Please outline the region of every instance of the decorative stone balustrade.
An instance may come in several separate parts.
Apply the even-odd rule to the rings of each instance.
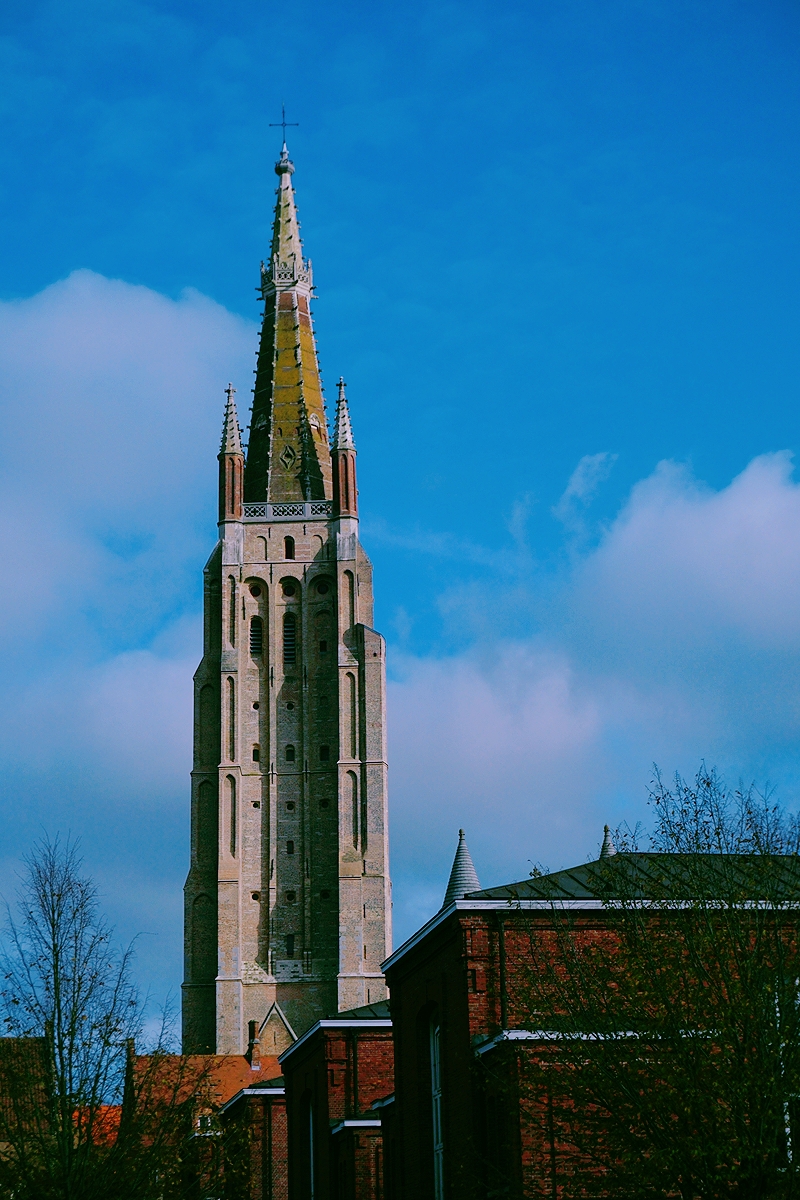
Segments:
[[[244,503],[243,508],[243,521],[248,522],[272,522],[323,519],[331,518],[332,512],[332,502],[328,500],[307,502],[263,503]]]

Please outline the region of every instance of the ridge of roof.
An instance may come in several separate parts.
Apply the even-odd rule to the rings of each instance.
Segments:
[[[548,900],[619,899],[633,895],[643,899],[687,899],[686,887],[697,886],[700,881],[699,872],[703,872],[708,883],[723,882],[723,873],[728,882],[747,890],[768,882],[773,896],[776,888],[790,896],[800,896],[800,855],[736,854],[690,854],[636,851],[615,853],[577,866],[491,888],[469,892],[464,900],[503,900],[544,899]],[[751,894],[749,899],[764,899],[765,895]]]

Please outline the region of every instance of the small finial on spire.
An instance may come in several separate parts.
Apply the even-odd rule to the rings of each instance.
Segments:
[[[275,171],[279,176],[285,174],[293,174],[295,168],[288,155],[285,132],[287,127],[298,127],[300,123],[292,122],[286,122],[285,117],[285,103],[282,103],[282,122],[270,123],[270,127],[281,127],[283,131],[283,143],[279,161],[275,167]]]
[[[600,859],[616,855],[617,852],[611,836],[609,827],[606,823],[604,826],[604,836],[600,852]]]

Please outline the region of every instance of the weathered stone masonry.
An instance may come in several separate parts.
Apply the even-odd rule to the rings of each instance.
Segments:
[[[385,644],[373,625],[372,567],[359,542],[354,442],[344,384],[340,382],[334,436],[329,440],[310,310],[312,266],[303,256],[291,177],[294,170],[285,148],[276,167],[279,180],[271,258],[262,268],[263,321],[247,455],[241,444],[233,389],[229,387],[219,462],[220,539],[205,569],[205,650],[195,678],[195,750],[192,789],[191,863],[185,890],[185,980],[183,992],[183,1035],[185,1051],[241,1054],[247,1050],[249,1023],[255,1020],[263,1054],[280,1053],[319,1017],[381,1000],[387,995],[380,965],[390,949],[385,713]]]

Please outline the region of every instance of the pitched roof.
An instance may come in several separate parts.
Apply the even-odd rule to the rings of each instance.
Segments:
[[[619,852],[579,866],[493,888],[471,891],[465,898],[469,900],[608,900],[632,898],[654,900],[688,900],[710,898],[723,900],[735,894],[741,899],[783,901],[800,899],[800,855],[780,855],[672,854],[647,852],[626,853]]]
[[[191,1055],[186,1057],[179,1055],[166,1055],[155,1057],[147,1055],[136,1055],[133,1061],[133,1075],[136,1082],[144,1081],[149,1070],[154,1069],[166,1097],[175,1086],[188,1097],[200,1081],[207,1083],[213,1105],[223,1105],[245,1087],[261,1084],[279,1077],[281,1072],[277,1057],[262,1057],[256,1070],[252,1068],[248,1059],[242,1055]],[[153,1090],[158,1091],[159,1085],[157,1081]]]
[[[330,1019],[337,1020],[355,1020],[386,1019],[391,1017],[389,1001],[380,1001],[375,1003],[343,1011],[338,1012]]]
[[[0,1112],[3,1118],[14,1123],[19,1120],[26,1121],[28,1116],[40,1116],[44,1109],[49,1068],[46,1037],[0,1037]]]

